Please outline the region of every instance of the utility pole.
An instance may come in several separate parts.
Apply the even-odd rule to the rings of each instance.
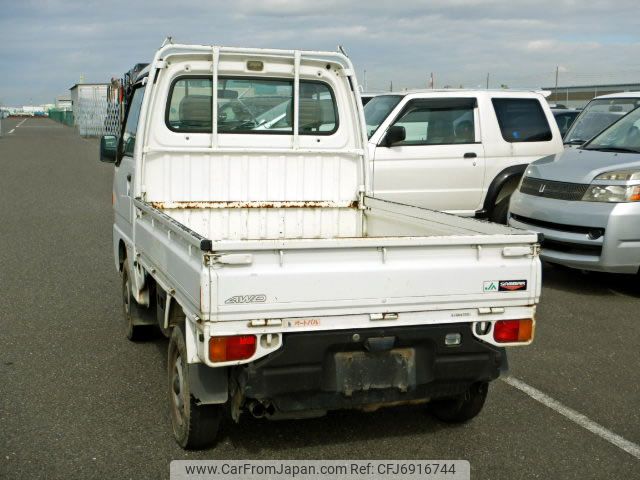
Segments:
[[[488,91],[489,87],[490,73],[487,73],[486,80],[486,88]]]
[[[557,103],[558,91],[558,80],[559,70],[559,66],[556,67],[555,80],[555,99]]]
[[[390,84],[390,90],[388,91],[393,92],[393,81],[391,81]]]
[[[364,72],[364,76],[363,74],[364,80],[364,92],[368,92],[367,75],[367,71],[365,68]]]
[[[433,89],[435,88],[435,81],[433,72],[431,72],[430,77],[430,88]]]

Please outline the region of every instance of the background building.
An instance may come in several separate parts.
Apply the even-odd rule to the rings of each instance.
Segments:
[[[607,94],[631,91],[640,91],[640,83],[631,83],[627,84],[594,85],[580,86],[565,86],[556,88],[554,87],[545,87],[542,89],[551,91],[553,93],[546,99],[551,103],[563,104],[571,108],[578,108],[583,107],[592,99],[597,96]]]
[[[77,127],[81,136],[93,136],[100,135],[103,131],[108,108],[108,97],[109,83],[80,83],[70,87],[70,97],[73,111],[74,123]]]
[[[56,97],[55,103],[55,107],[56,109],[65,110],[72,110],[72,101],[70,96],[66,95],[63,95]]]

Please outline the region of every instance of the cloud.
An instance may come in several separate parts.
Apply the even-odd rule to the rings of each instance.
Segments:
[[[553,50],[557,46],[557,42],[553,40],[533,40],[526,43],[526,50],[537,52],[549,52]]]
[[[326,0],[317,2],[306,0],[237,0],[233,2],[217,0],[158,0],[140,3],[122,0],[26,0],[19,2],[4,2],[0,26],[5,41],[0,43],[0,99],[6,103],[50,102],[84,75],[87,81],[104,81],[120,75],[137,62],[148,61],[168,34],[179,42],[263,47],[335,50],[339,43],[345,47],[360,74],[366,69],[370,89],[386,89],[392,80],[395,88],[426,86],[428,75],[434,71],[437,85],[483,86],[489,72],[492,85],[507,84],[513,87],[536,87],[554,85],[556,65],[562,65],[560,84],[630,81],[640,77],[640,69],[629,61],[640,56],[640,44],[637,39],[637,0],[579,2],[568,0],[509,1],[489,0],[407,0],[399,2]]]

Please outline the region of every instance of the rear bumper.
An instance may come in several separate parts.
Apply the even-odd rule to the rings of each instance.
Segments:
[[[640,266],[640,205],[633,203],[622,203],[618,204],[560,200],[531,196],[515,191],[511,198],[509,225],[542,233],[544,237],[540,257],[545,260],[579,269],[617,273],[637,273]],[[598,230],[600,237],[593,238],[588,234]]]
[[[254,399],[272,406],[278,412],[324,411],[348,408],[374,408],[388,404],[413,403],[464,393],[473,383],[492,381],[508,368],[505,349],[484,343],[473,336],[470,323],[440,325],[294,333],[283,334],[283,347],[273,354],[248,364],[236,367],[235,376],[243,396],[248,400]],[[459,334],[462,340],[458,346],[445,346],[446,334]]]

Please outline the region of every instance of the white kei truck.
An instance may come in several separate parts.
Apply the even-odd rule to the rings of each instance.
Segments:
[[[483,407],[490,382],[508,369],[505,348],[532,342],[541,283],[538,237],[535,233],[374,198],[371,194],[366,128],[353,65],[344,53],[165,44],[137,77],[130,91],[120,135],[101,137],[100,160],[115,163],[113,190],[115,266],[121,274],[124,315],[128,339],[141,340],[153,329],[168,335],[168,395],[174,437],[183,448],[203,448],[214,444],[223,415],[237,420],[243,412],[272,419],[318,416],[337,409],[375,410],[381,407],[424,403],[443,422],[461,422],[475,417]]]

